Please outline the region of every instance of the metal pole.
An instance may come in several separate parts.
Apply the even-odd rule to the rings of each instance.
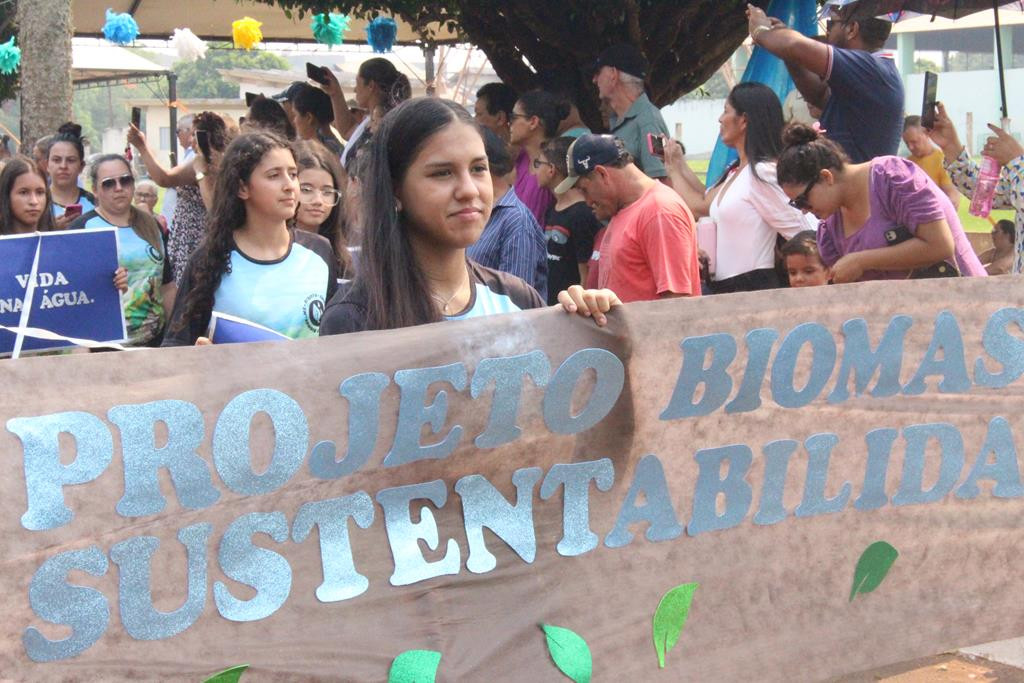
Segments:
[[[997,63],[999,84],[1001,100],[1001,110],[1004,127],[1005,121],[1008,117],[1003,56],[1001,31],[999,17],[999,9],[998,0],[992,0],[993,9],[995,18],[994,24],[996,48]]]
[[[424,73],[426,85],[426,92],[427,96],[432,96],[436,93],[435,74],[435,67],[434,60],[436,52],[436,47],[432,44],[426,44],[423,49],[425,61]]]
[[[168,84],[169,112],[170,138],[170,164],[172,168],[177,165],[178,149],[177,124],[177,101],[176,84],[177,78],[176,74],[172,72],[168,72],[167,76]]]

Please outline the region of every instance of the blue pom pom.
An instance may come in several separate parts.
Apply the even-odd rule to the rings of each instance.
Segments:
[[[397,36],[397,25],[394,19],[387,17],[377,17],[370,22],[366,29],[368,42],[375,52],[380,53],[385,53],[391,51]]]
[[[0,73],[7,75],[13,74],[19,67],[21,56],[20,48],[14,45],[15,38],[13,35],[8,41],[0,45]]]
[[[135,40],[139,33],[139,28],[134,18],[128,13],[116,13],[111,9],[106,9],[106,22],[102,28],[102,31],[106,39],[118,45],[129,45]]]

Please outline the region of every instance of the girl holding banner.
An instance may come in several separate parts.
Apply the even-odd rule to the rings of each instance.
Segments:
[[[45,176],[40,172],[34,161],[26,157],[18,156],[7,162],[0,174],[0,235],[7,235],[29,233],[39,231],[48,232],[55,229],[51,197]]]
[[[91,165],[89,174],[98,205],[74,221],[68,228],[79,229],[118,227],[118,262],[127,274],[127,286],[122,300],[129,346],[160,346],[166,319],[165,311],[172,306],[176,290],[160,227],[153,216],[132,206],[135,181],[130,164],[122,155],[109,154],[98,157]]]
[[[298,165],[288,142],[272,133],[255,132],[239,135],[228,146],[218,167],[214,203],[209,215],[208,232],[186,266],[163,346],[174,346],[210,343],[205,335],[214,311],[252,322],[294,339],[317,336],[324,306],[337,287],[337,261],[327,240],[317,234],[288,227],[299,201]]]
[[[480,237],[491,213],[493,191],[483,139],[477,125],[462,106],[447,100],[426,97],[408,100],[387,114],[366,153],[370,155],[363,192],[363,224],[374,228],[363,230],[360,266],[354,282],[330,300],[321,328],[321,335],[398,328],[446,320],[455,320],[544,306],[539,294],[521,279],[479,265],[466,258],[466,249]],[[620,301],[610,290],[585,290],[577,284],[558,296],[565,311],[593,317],[599,326],[605,324],[605,313]]]

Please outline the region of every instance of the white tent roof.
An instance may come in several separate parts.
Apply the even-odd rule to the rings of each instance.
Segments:
[[[266,42],[313,42],[310,14],[300,20],[296,11],[290,20],[281,8],[248,0],[72,0],[72,18],[75,35],[85,37],[102,37],[101,29],[105,22],[105,11],[110,8],[119,13],[130,12],[140,28],[140,38],[167,39],[175,28],[189,28],[197,35],[207,40],[231,40],[231,23],[247,15],[262,22],[261,30]],[[353,18],[349,23],[349,29],[344,35],[344,42],[350,44],[366,44],[366,21]],[[458,36],[435,22],[427,27],[433,43],[459,43]],[[397,44],[414,44],[421,41],[421,36],[407,24],[395,18],[398,25]]]
[[[74,44],[72,50],[72,80],[76,84],[126,79],[136,79],[161,76],[169,72],[165,67],[148,60],[132,51],[112,45],[90,45]]]

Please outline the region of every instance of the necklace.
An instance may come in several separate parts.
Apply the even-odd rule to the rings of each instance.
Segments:
[[[447,299],[438,295],[432,291],[431,293],[431,297],[440,304],[442,313],[447,315],[449,305],[460,292],[461,288],[461,284]]]

